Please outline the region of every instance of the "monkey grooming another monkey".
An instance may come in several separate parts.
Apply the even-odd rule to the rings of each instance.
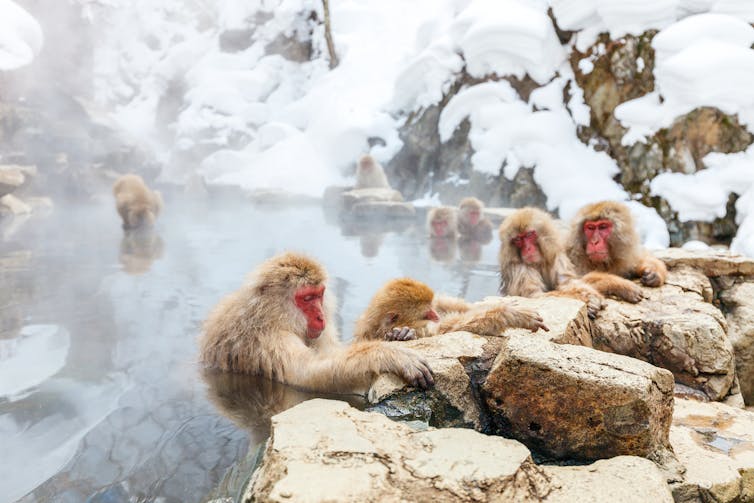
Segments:
[[[371,155],[365,154],[358,159],[356,171],[356,180],[355,189],[376,188],[390,188],[390,187],[383,168]]]
[[[116,204],[116,208],[123,221],[123,230],[151,227],[154,223],[163,205],[161,194],[157,191],[153,191],[148,188],[141,176],[132,174],[127,174],[119,177],[114,183],[113,188]]]
[[[357,321],[354,333],[354,340],[371,340],[375,339],[404,340],[441,334],[457,331],[467,331],[481,335],[498,336],[507,328],[523,328],[535,331],[541,329],[548,330],[540,316],[533,311],[500,304],[494,305],[487,304],[478,306],[468,303],[462,299],[441,295],[436,296],[431,288],[422,282],[408,278],[389,280],[375,295],[364,312]]]
[[[394,373],[411,385],[421,388],[431,387],[434,381],[427,363],[416,352],[380,341],[360,342],[345,346],[340,343],[333,320],[334,302],[326,288],[327,274],[319,263],[303,255],[289,252],[278,255],[260,264],[252,273],[246,284],[220,301],[208,316],[200,342],[201,360],[205,365],[227,371],[254,374],[309,390],[349,393],[361,393],[367,390],[376,376],[382,373]]]
[[[664,285],[668,270],[662,261],[654,257],[641,246],[629,208],[623,203],[612,201],[604,201],[585,206],[577,213],[572,222],[568,243],[568,253],[578,273],[584,275],[583,280],[605,295],[615,296],[620,299],[635,303],[641,300],[642,294],[640,287],[626,278],[639,278],[644,286],[657,287]]]
[[[604,305],[604,299],[600,293],[588,284],[578,279],[573,265],[567,256],[554,222],[546,212],[532,207],[527,207],[516,211],[504,220],[499,227],[500,246],[499,259],[501,275],[501,293],[526,297],[537,297],[545,294],[550,295],[574,297],[585,302],[591,319]]]
[[[489,219],[483,216],[483,211],[484,205],[480,200],[474,197],[468,197],[461,200],[459,204],[458,223],[458,231],[461,236],[473,239],[485,244],[491,242],[493,225]]]

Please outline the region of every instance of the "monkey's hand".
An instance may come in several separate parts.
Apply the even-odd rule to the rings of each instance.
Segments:
[[[409,384],[420,389],[427,389],[434,386],[434,379],[429,365],[424,358],[414,351],[403,348],[395,348],[394,357],[390,371],[396,374]]]
[[[390,331],[385,334],[385,341],[403,341],[414,340],[417,338],[415,330],[409,327],[396,327]]]
[[[596,319],[597,315],[605,306],[604,298],[599,295],[589,295],[586,302],[587,308],[587,314],[590,319]]]
[[[640,287],[634,283],[630,281],[626,281],[623,288],[621,288],[618,297],[622,298],[621,299],[631,303],[637,303],[643,299],[643,293]]]
[[[545,331],[549,331],[549,328],[545,325],[542,317],[535,311],[531,309],[520,307],[508,307],[506,317],[509,322],[511,327],[523,328],[535,332],[541,329]]]
[[[645,285],[651,287],[658,287],[662,284],[660,275],[656,271],[647,269],[649,270],[645,270],[641,277],[641,282]]]

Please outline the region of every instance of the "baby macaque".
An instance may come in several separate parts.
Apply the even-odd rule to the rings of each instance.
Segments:
[[[422,282],[408,278],[390,280],[377,292],[364,312],[357,321],[354,333],[354,340],[371,340],[375,339],[396,340],[405,340],[458,331],[465,331],[488,336],[498,336],[507,328],[523,328],[533,331],[541,329],[548,330],[540,316],[534,311],[500,304],[491,305],[487,303],[478,305],[470,304],[462,299],[443,295],[435,295],[432,289]]]
[[[133,229],[147,227],[152,227],[163,205],[161,194],[157,191],[150,190],[139,175],[127,174],[121,176],[115,181],[113,188],[116,204],[116,208],[123,221],[123,229]]]
[[[623,203],[612,201],[604,201],[584,206],[573,219],[568,244],[568,253],[578,273],[584,275],[583,280],[605,295],[610,295],[629,302],[639,302],[643,295],[638,285],[624,278],[639,278],[644,286],[657,287],[664,285],[667,274],[667,269],[664,263],[653,256],[641,246],[629,208]]]
[[[527,207],[516,211],[504,220],[500,226],[499,233],[501,244],[499,259],[501,274],[501,293],[526,297],[536,297],[544,294],[574,297],[585,302],[590,317],[594,318],[604,305],[604,299],[600,293],[588,284],[578,279],[573,266],[566,253],[553,219],[545,212],[535,208]]]
[[[246,284],[220,301],[206,320],[200,343],[201,360],[205,365],[223,370],[259,375],[309,390],[349,393],[364,393],[380,373],[393,373],[415,387],[426,388],[435,383],[428,365],[416,352],[380,341],[358,342],[345,347],[340,343],[333,320],[334,302],[326,288],[327,276],[323,267],[312,259],[297,253],[284,253],[267,260],[255,269]]]
[[[459,203],[458,222],[458,231],[461,236],[479,241],[483,244],[489,243],[492,238],[492,232],[493,226],[490,220],[483,215],[484,205],[480,200],[474,197],[466,197]]]
[[[383,168],[371,155],[367,154],[360,157],[357,164],[355,189],[376,188],[390,188],[390,187]]]

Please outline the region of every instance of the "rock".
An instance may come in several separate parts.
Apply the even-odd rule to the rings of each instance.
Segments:
[[[711,297],[711,286],[708,279],[698,272],[684,269],[671,271],[666,284],[659,288],[643,288],[644,299],[637,304],[608,300],[607,306],[594,321],[592,334],[595,348],[637,358],[672,371],[678,382],[702,391],[712,400],[720,400],[728,394],[735,377],[733,346],[727,336],[727,324],[719,309],[705,301],[705,297]]]
[[[754,275],[754,260],[727,250],[715,249],[695,251],[691,251],[680,248],[669,248],[653,252],[655,256],[662,260],[671,268],[686,266],[698,270],[708,277],[713,277],[733,275],[741,275],[745,276]]]
[[[734,349],[736,371],[744,401],[748,405],[754,405],[754,283],[737,283],[729,289],[720,292],[720,299],[726,312],[726,319],[728,323],[728,335]]]
[[[318,198],[301,194],[292,193],[285,190],[275,189],[256,189],[248,193],[249,200],[256,204],[283,205],[313,204],[319,202]]]
[[[25,180],[24,174],[18,169],[13,169],[0,166],[0,198],[13,192],[23,184]]]
[[[317,399],[302,403],[272,418],[272,431],[261,466],[253,475],[242,501],[437,501],[540,501],[549,491],[547,479],[533,462],[527,449],[517,441],[495,437],[488,437],[468,429],[449,429],[416,431],[404,424],[394,422],[379,414],[358,411],[343,402]]]
[[[646,457],[667,449],[669,429],[673,404],[673,379],[671,373],[635,359],[571,345],[554,344],[537,337],[511,336],[505,341],[482,388],[482,395],[500,432],[517,439],[536,451],[558,459],[598,459],[627,454]]]
[[[352,208],[355,204],[360,203],[383,202],[403,202],[403,198],[400,192],[392,189],[380,188],[370,188],[366,189],[356,189],[341,193],[342,206],[346,209]]]
[[[483,211],[485,217],[489,219],[495,224],[499,224],[509,216],[519,209],[517,208],[507,208],[485,207]]]
[[[33,208],[19,199],[12,194],[6,194],[0,198],[0,207],[4,208],[11,214],[16,215],[30,214]]]
[[[330,186],[326,187],[322,197],[322,201],[323,205],[327,207],[336,206],[340,206],[342,203],[342,194],[348,191],[353,190],[353,186]]]
[[[604,502],[643,503],[650,502],[657,503],[664,502],[673,503],[673,497],[662,473],[652,461],[634,456],[618,456],[610,459],[599,460],[590,465],[566,467],[560,466],[543,466],[544,471],[550,478],[550,485],[555,488],[544,501],[548,503],[600,503]]]
[[[686,468],[685,481],[674,486],[673,491],[676,502],[712,501],[717,502],[745,502],[754,501],[754,413],[717,403],[704,403],[677,398],[670,435],[671,444],[679,460]]]
[[[416,214],[415,208],[411,204],[407,203],[391,201],[370,201],[368,202],[361,202],[354,204],[351,208],[354,217],[371,219],[394,218],[413,218]]]

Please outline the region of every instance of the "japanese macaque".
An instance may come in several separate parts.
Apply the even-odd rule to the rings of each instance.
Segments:
[[[116,208],[123,221],[123,229],[133,229],[143,227],[152,227],[163,205],[161,194],[157,191],[150,190],[139,175],[127,174],[119,177],[113,185],[113,192],[116,202]]]
[[[483,211],[484,205],[480,200],[474,197],[468,197],[461,200],[459,204],[458,221],[457,229],[461,236],[474,239],[484,244],[490,243],[492,237],[492,224],[489,219],[483,216]]]
[[[485,302],[478,305],[470,304],[462,299],[443,295],[435,295],[432,289],[424,283],[408,278],[390,280],[377,292],[364,312],[356,322],[354,340],[371,340],[375,339],[396,340],[405,340],[458,331],[467,331],[481,335],[498,336],[507,328],[523,328],[535,331],[541,329],[548,330],[540,316],[535,312],[527,309],[517,308],[500,303],[492,304]]]
[[[383,168],[371,155],[367,154],[360,157],[357,163],[356,174],[356,180],[355,189],[376,188],[390,188],[390,187]]]
[[[333,322],[334,302],[326,287],[327,276],[322,266],[304,255],[293,253],[284,253],[265,261],[255,269],[245,285],[219,302],[205,322],[200,344],[201,360],[205,365],[223,370],[259,375],[305,389],[345,393],[361,393],[367,390],[374,378],[381,373],[394,373],[412,385],[422,388],[432,387],[434,381],[428,364],[415,352],[383,342],[374,341],[355,343],[349,346],[341,345]]]
[[[457,221],[455,209],[447,207],[437,207],[429,210],[427,217],[427,226],[430,237],[452,238],[456,237]]]
[[[624,278],[640,278],[642,284],[652,287],[658,287],[664,284],[667,274],[667,269],[664,263],[653,256],[641,246],[629,208],[623,203],[611,201],[604,201],[584,206],[573,219],[568,244],[568,254],[576,268],[576,272],[584,275],[583,279],[605,295],[609,295],[631,302],[638,302],[642,297],[642,292],[638,285]]]
[[[566,253],[558,231],[552,218],[545,212],[535,208],[527,207],[514,212],[503,221],[499,228],[499,235],[501,242],[499,257],[501,273],[501,285],[500,289],[502,294],[530,297],[545,295],[567,296],[577,298],[585,302],[590,317],[594,318],[604,304],[604,297],[590,285],[578,279],[573,266]]]

